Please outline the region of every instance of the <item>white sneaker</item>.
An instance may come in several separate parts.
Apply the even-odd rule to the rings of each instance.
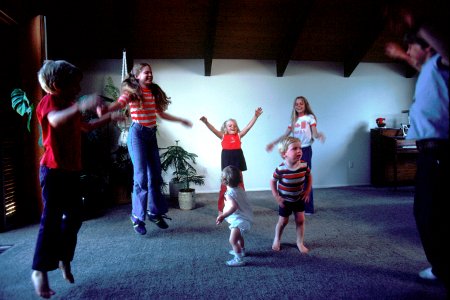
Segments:
[[[437,278],[432,272],[432,268],[430,267],[419,272],[419,277],[426,280],[436,280]]]
[[[244,247],[241,251],[241,256],[243,257],[247,256],[246,255]],[[231,250],[230,249],[229,254],[234,256],[236,255],[234,251],[235,250]]]
[[[236,255],[234,258],[226,262],[226,266],[227,265],[231,267],[234,267],[245,266],[245,262],[240,258],[239,259]]]

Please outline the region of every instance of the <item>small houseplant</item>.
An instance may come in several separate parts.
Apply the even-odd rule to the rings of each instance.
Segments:
[[[177,140],[175,145],[165,148],[165,152],[161,154],[161,167],[163,171],[167,172],[169,168],[173,168],[173,177],[170,182],[169,186],[171,193],[171,198],[178,197],[180,208],[185,209],[192,209],[195,204],[195,189],[190,188],[190,184],[200,185],[204,184],[204,175],[198,175],[195,167],[197,155],[186,151],[183,147],[179,146],[179,141]],[[178,191],[178,195],[174,194]]]
[[[31,131],[31,122],[34,105],[28,100],[26,93],[21,89],[17,88],[12,91],[11,96],[11,100],[12,108],[21,116],[27,115],[27,128],[30,133]]]
[[[119,204],[125,204],[131,202],[131,195],[133,184],[133,168],[127,145],[127,140],[130,124],[131,126],[131,118],[129,112],[128,106],[127,106],[118,112],[125,117],[125,119],[116,123],[114,133],[116,134],[118,129],[120,131],[117,142],[113,144],[112,161],[110,181],[113,194],[115,198],[115,202]],[[104,89],[104,100],[108,102],[114,102],[120,97],[120,89],[114,85],[111,75],[106,78]]]
[[[118,141],[118,146],[127,148],[127,139],[129,128],[131,124],[131,119],[129,111],[128,106],[123,109],[119,112],[126,118],[122,121],[118,121],[117,126],[120,130],[120,135]],[[104,92],[107,97],[102,97],[108,102],[114,102],[119,98],[120,94],[120,89],[115,86],[112,78],[108,75],[104,88]]]

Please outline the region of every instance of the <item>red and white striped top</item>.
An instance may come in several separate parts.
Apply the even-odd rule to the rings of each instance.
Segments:
[[[156,115],[157,111],[156,107],[155,98],[152,93],[150,89],[142,89],[143,94],[143,98],[142,107],[140,105],[140,101],[130,101],[131,99],[130,95],[126,94],[122,94],[119,98],[118,101],[124,108],[127,103],[130,108],[130,114],[133,122],[135,122],[147,127],[152,127],[156,126]]]
[[[274,171],[272,180],[278,181],[278,192],[281,197],[285,200],[289,202],[294,202],[299,201],[304,193],[305,187],[306,177],[310,175],[310,169],[305,161],[301,161],[301,162],[298,168],[294,170],[289,169],[284,162],[279,165]]]

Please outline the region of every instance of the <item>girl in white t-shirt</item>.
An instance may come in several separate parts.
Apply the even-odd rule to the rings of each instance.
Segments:
[[[303,154],[302,159],[307,162],[310,169],[312,168],[311,159],[312,161],[312,150],[311,146],[314,140],[317,139],[324,143],[325,139],[325,135],[317,130],[317,119],[311,108],[311,107],[305,96],[297,96],[293,104],[293,108],[291,118],[291,122],[288,126],[284,134],[266,146],[266,150],[270,152],[276,144],[285,138],[290,135],[300,140]],[[313,191],[311,190],[309,201],[305,209],[305,214],[309,215],[314,213]]]

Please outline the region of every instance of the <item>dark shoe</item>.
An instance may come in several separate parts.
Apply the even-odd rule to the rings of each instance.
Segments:
[[[140,220],[136,217],[132,215],[130,219],[133,224],[133,229],[134,227],[135,232],[141,235],[145,235],[147,231],[146,232],[145,224],[144,222]]]
[[[169,227],[167,223],[166,223],[164,219],[168,219],[171,220],[171,218],[170,218],[165,215],[155,215],[148,213],[148,217],[151,222],[155,223],[158,227],[162,229],[166,229]]]

